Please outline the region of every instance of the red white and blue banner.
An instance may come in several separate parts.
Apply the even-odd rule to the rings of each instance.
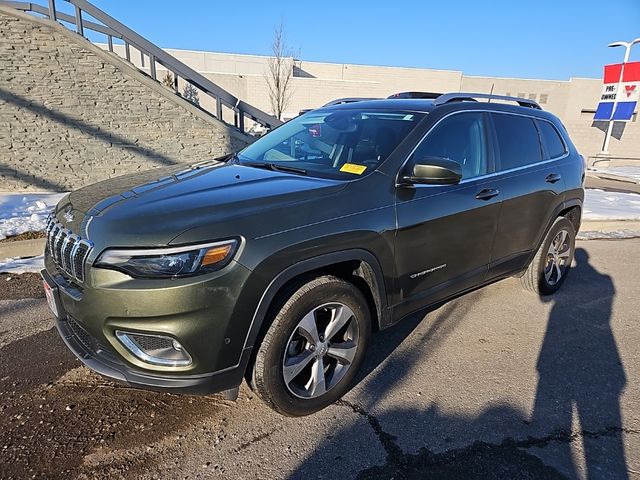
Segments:
[[[627,121],[631,119],[636,108],[640,95],[640,62],[630,62],[623,64],[614,64],[605,66],[604,73],[604,83],[600,101],[596,110],[594,120],[604,120]]]

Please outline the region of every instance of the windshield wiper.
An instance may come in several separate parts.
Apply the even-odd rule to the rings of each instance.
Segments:
[[[274,171],[279,171],[304,175],[307,175],[307,171],[304,169],[296,167],[284,165],[268,162],[242,162],[239,164],[251,167],[268,169]]]

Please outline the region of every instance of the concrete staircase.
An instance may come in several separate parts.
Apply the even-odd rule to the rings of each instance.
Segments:
[[[252,128],[268,129],[281,123],[276,119],[242,102],[173,58],[105,14],[83,0],[71,0],[77,14],[73,16],[56,11],[54,1],[49,2],[50,8],[34,3],[0,2],[0,153],[0,191],[21,190],[44,190],[65,191],[117,175],[145,170],[151,167],[197,162],[238,150],[253,140]],[[200,90],[202,96],[212,99],[213,112],[191,103],[177,93],[174,85],[168,87],[158,81],[158,70],[167,70],[182,82],[188,82]],[[146,69],[140,69],[114,52],[100,48],[84,37],[87,28],[106,34],[110,45],[124,42],[130,55],[134,52],[147,58]],[[103,22],[99,24],[83,19],[83,11]],[[75,27],[75,32],[60,24],[59,19]]]

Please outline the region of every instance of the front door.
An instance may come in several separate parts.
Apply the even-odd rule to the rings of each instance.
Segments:
[[[461,182],[455,185],[418,185],[397,188],[397,227],[395,249],[397,288],[399,299],[396,314],[401,316],[425,305],[434,303],[483,281],[487,270],[500,209],[501,195],[495,178],[490,175],[494,162],[490,144],[487,114],[482,112],[461,112],[452,114],[440,120],[418,146],[408,160],[408,168],[428,156],[448,158],[461,164],[463,175]]]

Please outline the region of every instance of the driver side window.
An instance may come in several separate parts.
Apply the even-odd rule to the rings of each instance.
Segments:
[[[419,145],[410,159],[410,164],[416,164],[426,157],[438,157],[452,160],[460,164],[462,171],[462,178],[464,179],[476,177],[488,173],[487,137],[483,113],[475,112],[463,112],[454,114],[442,120],[427,136]]]

